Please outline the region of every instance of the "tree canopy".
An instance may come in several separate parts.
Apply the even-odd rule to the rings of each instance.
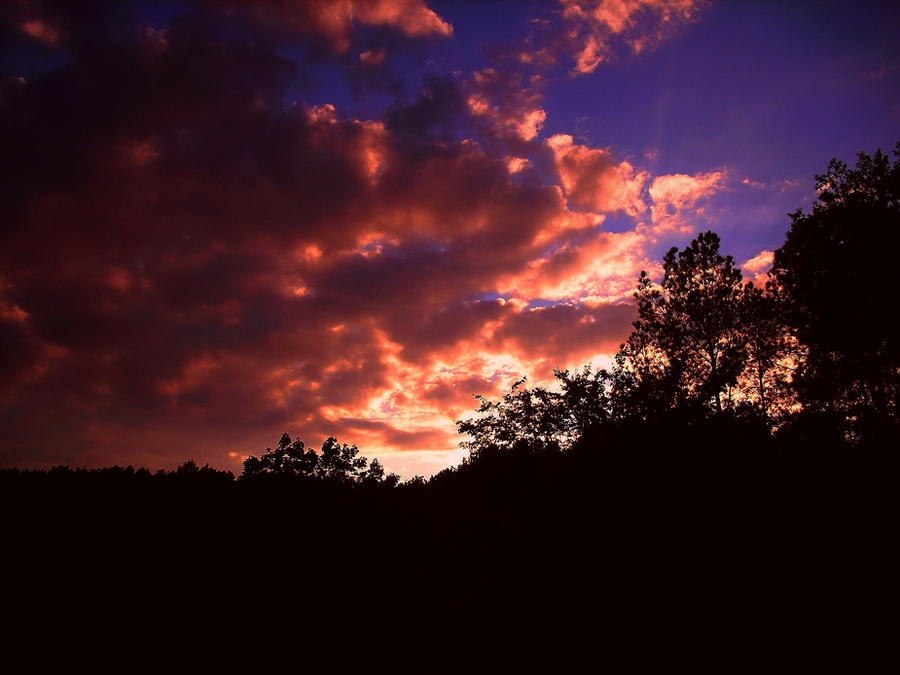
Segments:
[[[463,446],[475,451],[489,447],[512,448],[520,441],[570,447],[591,429],[623,423],[653,423],[673,414],[688,421],[727,416],[760,424],[768,431],[856,443],[897,438],[897,397],[900,386],[900,325],[889,315],[894,303],[892,258],[900,248],[900,158],[892,164],[880,150],[873,155],[860,153],[854,170],[834,159],[816,180],[818,197],[811,213],[794,212],[784,245],[775,252],[774,264],[764,288],[745,281],[731,256],[720,253],[721,239],[712,231],[702,232],[683,249],[671,248],[663,258],[663,276],[658,282],[642,271],[634,294],[637,317],[610,370],[555,371],[559,389],[524,388],[522,379],[497,403],[480,396],[477,417],[458,422],[458,430],[471,438]]]
[[[900,142],[893,165],[879,149],[873,156],[861,151],[854,169],[834,158],[824,174],[815,176],[818,196],[810,214],[799,210],[791,214],[791,226],[783,246],[776,251],[771,275],[783,300],[786,318],[797,340],[808,349],[795,380],[798,396],[807,410],[835,414],[843,419],[849,434],[862,438],[896,424],[898,386],[900,382],[900,326],[890,313],[896,302],[895,259],[900,248]]]
[[[268,475],[296,478],[324,480],[336,483],[347,483],[367,485],[381,484],[396,485],[400,477],[392,473],[386,476],[383,467],[377,458],[370,463],[366,457],[360,455],[356,445],[340,444],[335,437],[329,437],[324,441],[320,452],[306,448],[300,437],[292,441],[290,434],[284,433],[275,449],[267,448],[260,457],[250,456],[244,461],[242,479]]]
[[[645,273],[641,274],[635,297],[638,315],[634,328],[625,345],[628,360],[642,380],[654,387],[660,404],[670,406],[688,405],[713,406],[716,412],[723,412],[722,393],[736,383],[746,361],[745,340],[741,328],[742,276],[732,257],[719,254],[720,240],[717,234],[709,231],[700,234],[682,251],[673,246],[663,258],[664,272],[661,284],[656,286]]]

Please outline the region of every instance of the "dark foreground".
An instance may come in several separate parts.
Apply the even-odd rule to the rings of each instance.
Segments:
[[[484,452],[476,461],[422,483],[364,487],[267,476],[238,480],[216,471],[161,477],[127,470],[0,473],[7,590],[24,594],[23,617],[46,621],[77,617],[85,604],[108,607],[112,617],[132,615],[136,606],[165,613],[175,625],[219,606],[229,617],[237,606],[324,621],[326,617],[354,622],[364,615],[384,629],[393,616],[423,628],[435,619],[461,626],[512,617],[557,625],[579,615],[579,628],[635,636],[658,625],[681,631],[698,619],[709,635],[764,628],[772,638],[812,627],[861,629],[873,639],[889,625],[873,619],[892,609],[897,528],[896,469],[891,448],[783,447],[748,434],[733,436],[725,447],[718,436],[694,436],[687,450],[683,430],[661,427],[584,440],[568,453],[522,445],[513,451]]]

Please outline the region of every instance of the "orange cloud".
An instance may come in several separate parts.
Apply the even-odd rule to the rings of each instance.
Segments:
[[[645,235],[633,231],[621,233],[600,233],[585,243],[573,243],[561,246],[549,255],[529,261],[523,270],[498,280],[498,292],[522,298],[539,298],[549,300],[573,300],[592,306],[604,303],[629,301],[639,272],[651,264],[645,251],[647,240]]]
[[[553,153],[556,167],[563,187],[570,202],[576,206],[600,212],[624,211],[627,215],[636,216],[647,210],[641,194],[649,175],[646,171],[637,171],[627,160],[618,164],[608,150],[575,144],[571,135],[557,134],[546,141]]]
[[[60,39],[60,31],[41,19],[33,19],[25,22],[21,26],[23,31],[30,36],[51,46],[57,46]]]
[[[429,8],[423,0],[345,0],[336,4],[337,12],[365,24],[394,26],[410,37],[424,37],[432,35],[448,37],[452,35],[452,26]],[[334,11],[325,7],[326,3],[322,3],[319,11],[323,14],[330,14]]]
[[[377,66],[383,63],[386,57],[386,51],[383,47],[379,49],[371,50],[367,50],[360,53],[359,58],[361,63],[367,66]]]
[[[510,174],[516,174],[526,169],[530,164],[530,159],[519,157],[508,157],[506,160],[507,166]]]
[[[741,265],[741,268],[754,274],[759,274],[768,270],[772,265],[774,258],[774,254],[772,251],[764,250]]]
[[[453,35],[453,27],[427,6],[426,0],[315,0],[311,2],[287,2],[283,0],[206,0],[211,4],[241,6],[263,23],[279,32],[308,34],[313,33],[324,36],[337,52],[346,52],[351,44],[355,23],[374,26],[384,26],[394,28],[410,38],[448,37]]]
[[[151,59],[143,36],[129,49],[114,35],[124,68],[90,70],[76,51],[53,75],[80,90],[109,92],[106,97],[67,98],[68,87],[21,88],[45,109],[22,126],[16,107],[0,109],[14,133],[4,150],[16,170],[6,174],[12,221],[0,252],[4,283],[0,303],[0,422],[2,463],[135,464],[173,467],[187,457],[240,472],[240,458],[269,446],[285,430],[315,446],[330,433],[383,460],[389,470],[426,474],[460,458],[454,420],[471,412],[476,392],[496,398],[523,374],[533,383],[549,382],[553,369],[608,359],[632,321],[629,293],[655,242],[646,228],[620,234],[600,231],[609,211],[642,216],[649,175],[605,150],[581,145],[565,134],[537,144],[543,111],[535,82],[484,69],[468,83],[434,77],[414,102],[396,102],[381,119],[354,119],[331,104],[284,106],[296,94],[296,74],[278,53],[278,41],[258,40],[258,52],[215,32],[217,24],[185,21],[153,36],[163,52]],[[411,35],[446,33],[422,2],[243,3],[247,11],[266,13],[292,30],[321,30],[322,12],[333,11],[334,34],[350,40],[354,23],[387,21]],[[655,196],[689,204],[688,189],[679,192],[660,178]],[[455,132],[474,119],[483,141],[458,141]],[[70,133],[74,123],[93,119],[90,142]],[[120,87],[122,71],[155,87]],[[551,158],[561,185],[541,179]],[[467,99],[481,96],[486,108],[473,112]],[[108,111],[140,111],[136,119]]]
[[[486,68],[473,74],[473,78],[469,86],[470,94],[467,99],[470,112],[485,123],[493,135],[531,141],[535,139],[546,121],[547,113],[539,104],[541,99],[539,93],[524,84],[519,73],[502,73],[494,68]]]
[[[563,15],[566,21],[567,43],[571,43],[576,72],[580,74],[590,73],[611,57],[615,45],[620,43],[638,54],[663,40],[677,25],[693,20],[701,8],[708,4],[705,0],[558,0],[563,6]]]

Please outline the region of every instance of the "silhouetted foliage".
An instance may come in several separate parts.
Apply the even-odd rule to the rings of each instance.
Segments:
[[[835,451],[843,441],[874,443],[882,448],[897,438],[897,394],[900,387],[900,351],[897,324],[884,316],[893,299],[890,260],[900,242],[900,160],[892,165],[879,150],[873,157],[860,152],[856,170],[834,159],[825,174],[815,177],[820,196],[811,214],[791,213],[792,226],[784,246],[776,251],[774,268],[764,289],[745,282],[732,257],[720,253],[720,238],[713,232],[700,233],[683,251],[674,247],[663,257],[663,277],[658,285],[643,271],[634,294],[638,317],[609,370],[555,371],[559,390],[523,387],[523,378],[497,403],[480,396],[475,417],[457,422],[459,432],[471,438],[461,444],[470,450],[472,460],[514,448],[567,448],[584,445],[584,437],[607,438],[611,429],[632,428],[634,424],[680,423],[690,438],[714,416],[774,432],[804,448],[820,446],[822,453]]]
[[[797,394],[807,411],[841,417],[848,439],[863,440],[888,431],[896,435],[898,392],[900,388],[900,326],[889,313],[896,304],[896,258],[900,245],[900,158],[892,166],[888,157],[879,150],[873,155],[859,153],[855,169],[834,158],[825,173],[815,177],[819,193],[811,214],[798,210],[790,215],[792,222],[783,247],[776,249],[772,275],[783,297],[787,320],[806,353],[795,380]],[[900,142],[895,153],[900,157]]]
[[[755,286],[750,282],[744,286],[740,304],[741,328],[745,342],[746,356],[745,369],[739,381],[742,396],[741,406],[749,406],[756,415],[777,425],[786,418],[797,400],[792,386],[796,367],[803,359],[803,350],[790,333],[784,317],[783,302],[778,291],[778,286],[769,281],[765,290]]]
[[[721,398],[735,386],[746,361],[746,342],[741,329],[741,313],[742,277],[731,256],[723,256],[719,253],[720,239],[714,232],[700,233],[682,252],[673,247],[664,257],[664,276],[658,287],[642,272],[635,296],[638,314],[633,331],[623,347],[626,363],[639,379],[637,394],[652,402],[650,410],[662,410],[675,406],[703,407],[712,406],[714,411],[721,413],[724,407],[732,407],[731,397]]]
[[[480,404],[475,418],[457,421],[458,433],[469,435],[471,439],[460,444],[474,453],[486,448],[510,449],[517,441],[523,440],[547,443],[558,443],[565,430],[559,395],[542,388],[531,389],[521,386],[527,381],[523,378],[513,384],[510,392],[497,402],[493,402],[480,395],[475,395]]]
[[[392,487],[399,482],[399,476],[392,473],[386,476],[380,462],[375,458],[370,466],[367,458],[359,455],[359,451],[356,445],[341,444],[332,436],[325,440],[319,453],[312,449],[305,449],[305,445],[299,437],[292,441],[288,433],[284,433],[275,449],[267,448],[260,457],[250,456],[243,462],[244,470],[241,478],[250,479],[268,475],[273,476],[325,480],[335,483],[350,483],[364,485],[386,484]]]

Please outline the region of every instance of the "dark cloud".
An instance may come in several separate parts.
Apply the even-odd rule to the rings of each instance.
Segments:
[[[457,127],[466,117],[468,111],[463,90],[458,80],[449,76],[436,76],[432,75],[425,78],[419,97],[408,103],[397,102],[390,107],[386,114],[386,125],[390,131],[406,135],[413,138],[427,138],[436,137],[443,140],[452,140],[457,132]]]

